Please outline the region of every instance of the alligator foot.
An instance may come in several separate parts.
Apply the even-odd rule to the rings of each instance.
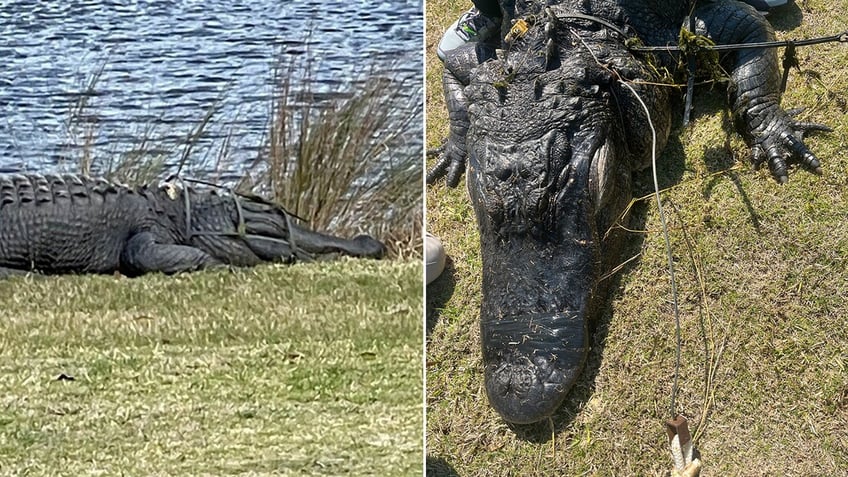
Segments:
[[[428,157],[439,156],[436,164],[427,172],[426,181],[427,184],[433,184],[442,177],[446,177],[446,182],[449,187],[456,187],[459,183],[461,178],[466,168],[466,163],[465,152],[461,150],[449,140],[444,144],[427,152]]]
[[[793,121],[792,117],[800,113],[801,109],[788,110],[780,114],[780,110],[776,109],[774,114],[759,128],[763,131],[756,135],[752,145],[750,159],[755,169],[759,169],[764,163],[768,164],[769,169],[775,180],[782,184],[788,181],[788,165],[795,163],[816,174],[822,174],[820,160],[804,145],[803,138],[810,132],[831,132],[831,128],[823,124]]]
[[[155,236],[149,232],[143,232],[130,237],[121,255],[122,272],[130,276],[135,276],[147,273],[156,272],[171,274],[191,271],[223,265],[223,263],[198,248],[182,245],[157,243]]]

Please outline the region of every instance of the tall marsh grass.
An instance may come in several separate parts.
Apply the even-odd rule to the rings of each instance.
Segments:
[[[238,190],[268,197],[303,219],[313,228],[342,235],[369,233],[387,244],[391,258],[421,257],[423,228],[423,140],[422,85],[397,79],[390,73],[372,69],[335,92],[317,91],[313,64],[310,58],[290,58],[280,54],[272,73],[273,90],[268,103],[269,117],[259,155],[252,160],[234,155],[230,147],[231,133],[224,134],[216,149],[214,169],[243,170],[243,175],[237,184],[225,184]],[[190,172],[209,180],[216,180],[207,165],[192,162],[200,153],[200,141],[210,128],[224,128],[217,115],[223,98],[211,105],[187,135],[180,149],[157,142],[154,125],[148,125],[136,135],[137,143],[130,151],[97,157],[98,124],[89,98],[94,97],[103,71],[102,66],[82,85],[79,97],[69,112],[67,130],[78,171],[87,174],[95,173],[131,184],[150,182],[176,171]]]
[[[313,86],[311,61],[295,59],[278,63],[274,75],[275,88],[263,152],[239,186],[251,191],[270,191],[276,200],[316,228],[348,233],[370,231],[385,241],[394,255],[420,254],[423,222],[421,132],[421,87],[372,71],[345,91],[318,102]]]

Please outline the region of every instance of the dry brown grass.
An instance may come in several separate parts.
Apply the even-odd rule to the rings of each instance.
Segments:
[[[833,43],[799,50],[803,74],[793,73],[783,104],[808,106],[801,119],[828,123],[836,131],[807,140],[824,162],[823,177],[795,171],[786,186],[777,186],[764,171],[754,172],[745,163],[747,151],[736,136],[728,135],[722,116],[722,94],[703,92],[696,98],[695,122],[687,132],[678,131],[661,160],[665,182],[679,184],[662,195],[669,211],[681,298],[683,357],[677,407],[689,420],[705,464],[703,475],[840,475],[848,466],[848,276],[848,140],[848,115],[844,104],[848,81],[848,47]],[[428,288],[427,412],[427,463],[433,475],[666,475],[671,467],[663,423],[668,416],[674,357],[674,335],[664,248],[654,202],[647,203],[640,261],[623,274],[609,311],[597,323],[587,371],[551,425],[509,428],[487,404],[483,386],[477,317],[480,299],[480,261],[473,213],[463,187],[453,191],[440,184],[427,188],[428,228],[443,238],[450,260],[445,275]],[[434,54],[440,34],[468,5],[442,1],[427,2],[427,88],[428,146],[435,146],[447,135],[447,117],[441,94],[441,66]],[[804,1],[803,23],[792,29],[790,16],[774,17],[781,37],[801,38],[842,32],[848,22],[844,8],[832,1]]]

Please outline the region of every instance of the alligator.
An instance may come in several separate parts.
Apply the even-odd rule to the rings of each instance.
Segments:
[[[363,234],[350,240],[310,230],[298,224],[296,218],[281,207],[258,196],[238,194],[212,187],[193,187],[180,180],[165,181],[159,184],[130,187],[103,179],[74,175],[0,174],[0,277],[35,272],[47,274],[118,273],[134,277],[151,272],[170,274],[226,265],[240,267],[253,266],[263,262],[288,262],[325,258],[341,255],[376,258],[384,256],[386,249],[382,243]]]
[[[658,154],[668,142],[674,111],[681,109],[679,89],[665,84],[686,65],[684,54],[667,51],[657,53],[633,52],[632,45],[676,46],[694,14],[697,38],[723,44],[773,41],[773,28],[754,7],[736,0],[635,0],[565,0],[552,5],[532,0],[502,0],[503,32],[494,42],[468,44],[447,54],[443,82],[451,129],[438,159],[427,175],[428,184],[445,177],[448,186],[456,186],[463,172],[476,217],[482,257],[482,295],[480,321],[485,387],[490,405],[509,423],[530,424],[550,417],[559,408],[583,370],[590,347],[590,324],[612,292],[601,278],[621,259],[622,235],[607,233],[626,211],[634,190],[634,175],[650,167],[654,149]],[[803,135],[810,130],[828,130],[824,125],[796,122],[793,112],[780,107],[781,81],[776,50],[761,48],[733,51],[716,58],[726,74],[728,102],[736,128],[750,148],[753,165],[767,164],[777,182],[787,182],[787,166],[794,164],[819,174],[820,162],[804,144]]]

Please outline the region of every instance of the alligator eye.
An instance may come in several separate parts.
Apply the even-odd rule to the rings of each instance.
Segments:
[[[505,182],[513,176],[514,172],[512,168],[507,166],[501,167],[494,167],[493,173],[498,179]]]

